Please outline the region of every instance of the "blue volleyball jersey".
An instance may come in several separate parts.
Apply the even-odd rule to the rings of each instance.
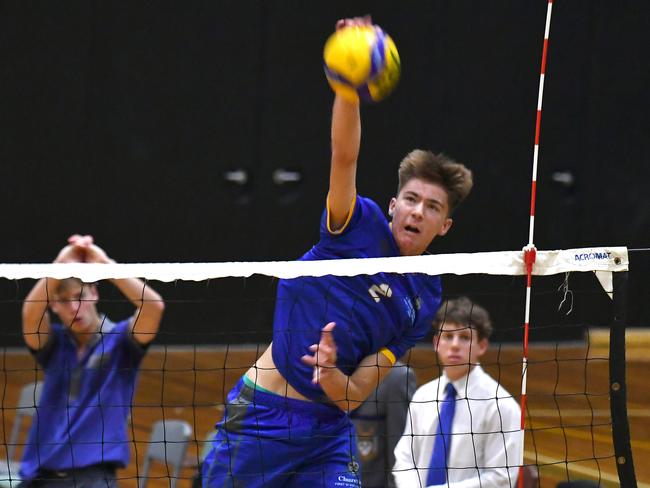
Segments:
[[[441,301],[441,277],[415,274],[380,273],[376,275],[307,277],[279,281],[275,310],[273,340],[273,360],[282,376],[300,393],[313,401],[328,402],[327,397],[319,385],[312,384],[312,368],[301,362],[300,358],[309,352],[309,346],[319,342],[321,329],[333,320],[337,325],[333,332],[337,347],[337,366],[346,374],[352,374],[362,359],[385,348],[396,358],[400,358],[406,351],[426,336]],[[377,204],[369,199],[357,196],[350,219],[343,231],[338,234],[329,232],[327,209],[321,218],[320,241],[300,260],[321,260],[347,258],[366,258],[400,256],[399,251],[387,221]]]
[[[48,343],[33,354],[45,371],[45,380],[37,411],[33,418],[32,424],[21,464],[21,476],[24,481],[34,478],[40,469],[49,470],[66,470],[102,463],[112,463],[123,468],[129,461],[129,440],[126,423],[134,395],[138,369],[146,349],[135,341],[130,332],[129,319],[116,324],[105,319],[102,324],[101,332],[79,359],[76,343],[65,327],[59,324],[52,324]]]

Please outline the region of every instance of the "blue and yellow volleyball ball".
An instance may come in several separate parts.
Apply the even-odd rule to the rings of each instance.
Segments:
[[[378,25],[364,25],[362,26],[347,26],[339,29],[330,36],[324,47],[324,67],[327,80],[334,91],[348,100],[380,101],[390,94],[398,83],[400,75],[400,58],[394,42]]]

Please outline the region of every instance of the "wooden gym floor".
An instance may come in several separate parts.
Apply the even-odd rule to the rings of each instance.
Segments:
[[[608,368],[607,349],[595,339],[590,350],[580,345],[532,346],[529,353],[528,384],[528,412],[526,426],[525,463],[539,465],[540,488],[554,488],[558,481],[570,479],[599,480],[602,487],[619,486],[613,454],[608,394]],[[192,425],[195,432],[177,488],[189,488],[205,440],[223,411],[223,401],[230,388],[262,351],[263,347],[202,348],[153,346],[143,363],[131,418],[132,454],[130,467],[119,472],[122,488],[135,488],[138,471],[136,457],[141,467],[152,423],[163,418],[184,419]],[[650,488],[650,465],[645,462],[650,456],[650,390],[646,389],[650,348],[644,347],[644,353],[631,347],[627,360],[628,409],[634,458],[639,487]],[[2,422],[0,426],[0,458],[6,458],[6,440],[12,427],[20,387],[41,377],[28,353],[20,349],[1,350],[2,371],[0,382]],[[521,347],[492,345],[483,362],[484,368],[497,379],[518,399],[520,395]],[[421,385],[439,374],[432,348],[421,346],[412,351],[409,360]],[[164,466],[155,466],[151,472],[150,488],[164,488],[169,482]],[[25,439],[26,425],[20,442]]]

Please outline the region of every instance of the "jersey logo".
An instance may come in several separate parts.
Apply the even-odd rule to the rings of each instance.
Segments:
[[[348,461],[348,470],[353,473],[355,473],[359,472],[360,468],[360,466],[358,462],[353,458],[349,463]],[[356,483],[358,483],[358,480],[356,478],[351,480],[352,479],[348,479],[342,480],[339,478],[340,481],[346,481]]]
[[[416,312],[413,303],[409,297],[404,297],[404,303],[406,311],[411,323],[410,325],[412,326],[415,324],[416,316]],[[416,307],[417,305],[417,300],[416,302]]]
[[[373,298],[376,303],[379,303],[382,297],[387,298],[392,297],[392,290],[388,284],[383,283],[379,285],[374,284],[369,288],[368,292]]]

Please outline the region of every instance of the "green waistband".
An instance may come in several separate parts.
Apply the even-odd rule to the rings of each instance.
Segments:
[[[243,376],[243,380],[246,385],[247,386],[257,391],[264,392],[262,393],[274,394],[274,393],[260,386],[255,383],[245,374]]]

